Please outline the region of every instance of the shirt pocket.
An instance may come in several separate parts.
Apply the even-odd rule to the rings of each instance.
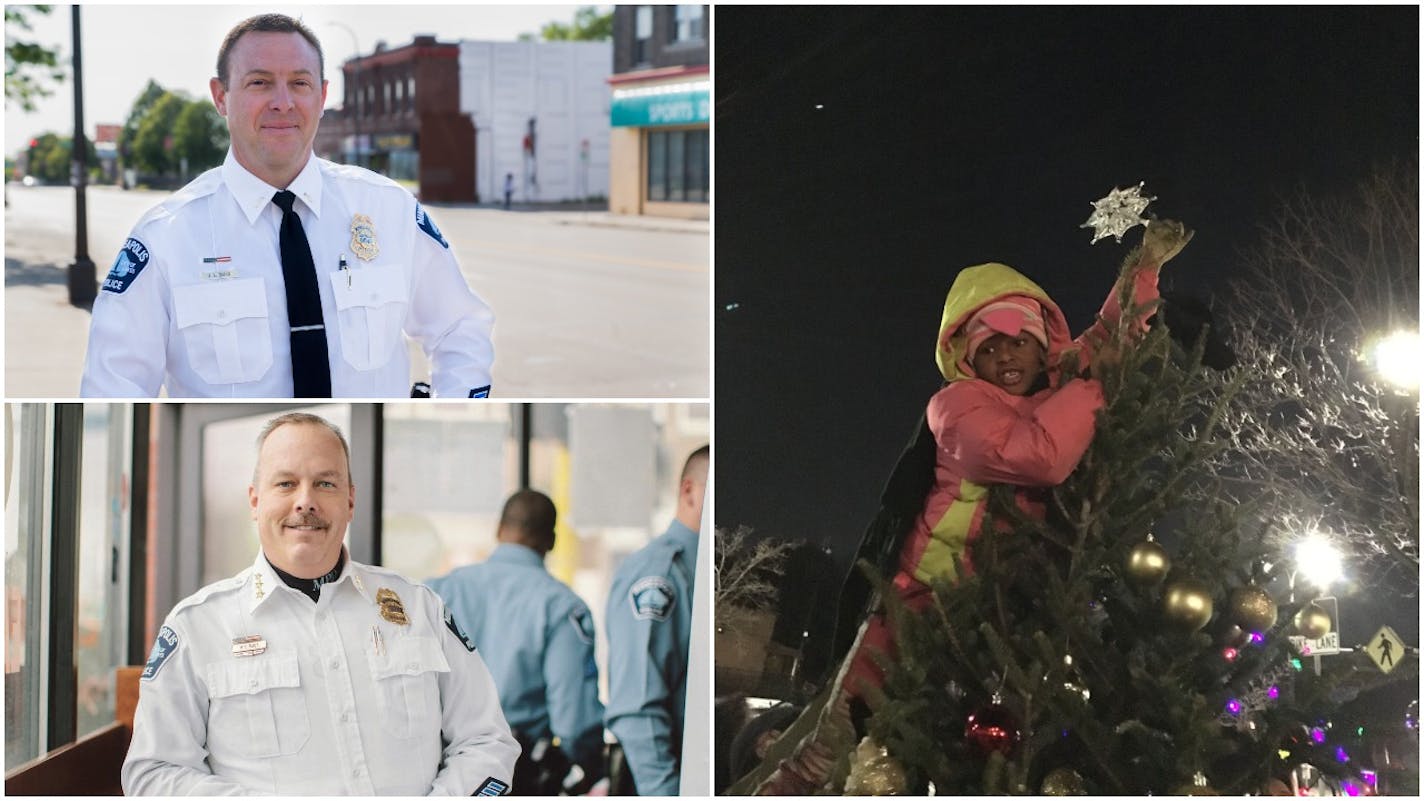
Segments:
[[[398,738],[407,738],[432,731],[438,736],[441,725],[441,712],[439,699],[438,674],[449,672],[450,668],[436,638],[423,636],[389,638],[381,652],[370,654],[372,672],[383,717],[391,733]]]
[[[342,358],[355,370],[374,370],[384,366],[390,361],[392,349],[401,342],[401,332],[409,300],[409,290],[406,271],[401,265],[384,264],[330,272],[329,276],[337,309]]]
[[[191,367],[205,381],[211,384],[234,384],[256,381],[266,374],[273,362],[268,306],[264,278],[252,277],[174,286],[173,291],[176,324],[182,333]]]
[[[244,658],[209,664],[206,670],[210,701],[208,728],[208,747],[217,757],[228,751],[250,758],[264,758],[296,754],[309,739],[310,729],[305,698],[301,686],[298,657],[292,656],[269,658]]]

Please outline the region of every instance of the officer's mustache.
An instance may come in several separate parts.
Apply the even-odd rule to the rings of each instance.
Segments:
[[[313,512],[303,513],[297,517],[284,519],[282,525],[286,527],[311,526],[325,528],[329,528],[330,523]]]

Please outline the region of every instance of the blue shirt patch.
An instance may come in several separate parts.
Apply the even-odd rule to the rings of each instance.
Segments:
[[[584,669],[584,678],[596,678],[598,671],[596,661],[592,652],[590,652],[585,662]]]
[[[480,785],[473,795],[480,796],[497,796],[505,794],[508,789],[508,785],[494,778],[488,778],[485,782]]]
[[[594,629],[590,614],[586,611],[570,613],[569,618],[574,627],[576,633],[580,640],[586,644],[593,644],[595,635]]]
[[[141,271],[150,261],[151,255],[146,246],[135,238],[128,238],[123,246],[114,264],[104,280],[102,287],[103,291],[121,294],[131,285]]]
[[[468,651],[472,652],[476,650],[476,646],[458,626],[453,617],[452,613],[446,608],[444,618],[447,626],[463,644]]]
[[[636,619],[646,619],[665,621],[673,608],[676,598],[672,585],[662,576],[650,576],[641,579],[633,585],[630,591],[630,599]]]
[[[176,650],[178,643],[178,637],[172,629],[165,625],[161,628],[140,679],[146,681],[154,678],[163,665]]]
[[[416,221],[418,227],[442,246],[447,249],[450,247],[447,242],[443,237],[431,218],[426,214],[421,206],[417,202],[416,211]]]
[[[488,398],[491,387],[489,384],[481,387],[470,389],[468,397],[471,398]]]

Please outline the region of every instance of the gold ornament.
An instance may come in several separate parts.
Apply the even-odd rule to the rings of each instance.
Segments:
[[[1060,767],[1052,770],[1044,777],[1041,787],[1041,794],[1045,796],[1081,796],[1087,794],[1083,777],[1073,770],[1065,767]]]
[[[1239,588],[1230,595],[1229,606],[1231,619],[1239,623],[1244,630],[1264,632],[1275,626],[1277,618],[1277,606],[1273,598],[1262,588],[1254,584]]]
[[[1299,633],[1309,639],[1319,639],[1332,630],[1332,622],[1326,610],[1317,603],[1312,602],[1300,610],[1294,618],[1294,624]]]
[[[1209,786],[1206,778],[1202,772],[1198,771],[1194,775],[1191,783],[1183,785],[1172,792],[1172,795],[1187,796],[1216,796],[1220,794],[1217,791]]]
[[[1191,578],[1176,579],[1165,588],[1163,598],[1163,614],[1171,623],[1189,631],[1196,631],[1202,628],[1211,618],[1213,611],[1212,597],[1206,585]]]
[[[1134,583],[1145,586],[1154,585],[1163,579],[1170,568],[1170,559],[1165,550],[1149,535],[1148,539],[1134,546],[1129,555],[1126,565],[1126,575]]]
[[[884,746],[880,746],[867,736],[860,742],[851,758],[851,766],[845,788],[845,795],[865,795],[876,796],[905,795],[907,791],[907,780],[903,766],[892,756]]]

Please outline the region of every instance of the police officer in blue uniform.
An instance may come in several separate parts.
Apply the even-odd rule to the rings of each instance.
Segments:
[[[524,750],[515,768],[511,793],[519,795],[577,794],[603,776],[603,706],[598,697],[598,674],[594,651],[594,626],[589,608],[571,589],[546,572],[543,559],[555,544],[556,508],[543,492],[525,490],[513,494],[504,505],[497,531],[498,544],[486,562],[462,567],[427,582],[468,630],[494,678],[503,711]]]
[[[488,397],[491,382],[493,313],[467,284],[448,242],[414,197],[400,185],[374,172],[317,159],[311,152],[327,90],[319,41],[303,23],[281,14],[263,14],[240,23],[224,39],[210,88],[217,109],[226,119],[232,145],[224,164],[205,173],[139,219],[105,279],[94,307],[80,395],[90,397],[198,397],[406,397],[411,384],[406,338],[418,340],[432,364],[432,395],[447,397]]]
[[[610,652],[609,700],[605,723],[621,745],[639,795],[678,796],[689,645],[698,538],[711,452],[707,445],[689,455],[680,476],[676,516],[666,531],[643,548],[627,557],[617,570],[609,596],[606,621]]]

